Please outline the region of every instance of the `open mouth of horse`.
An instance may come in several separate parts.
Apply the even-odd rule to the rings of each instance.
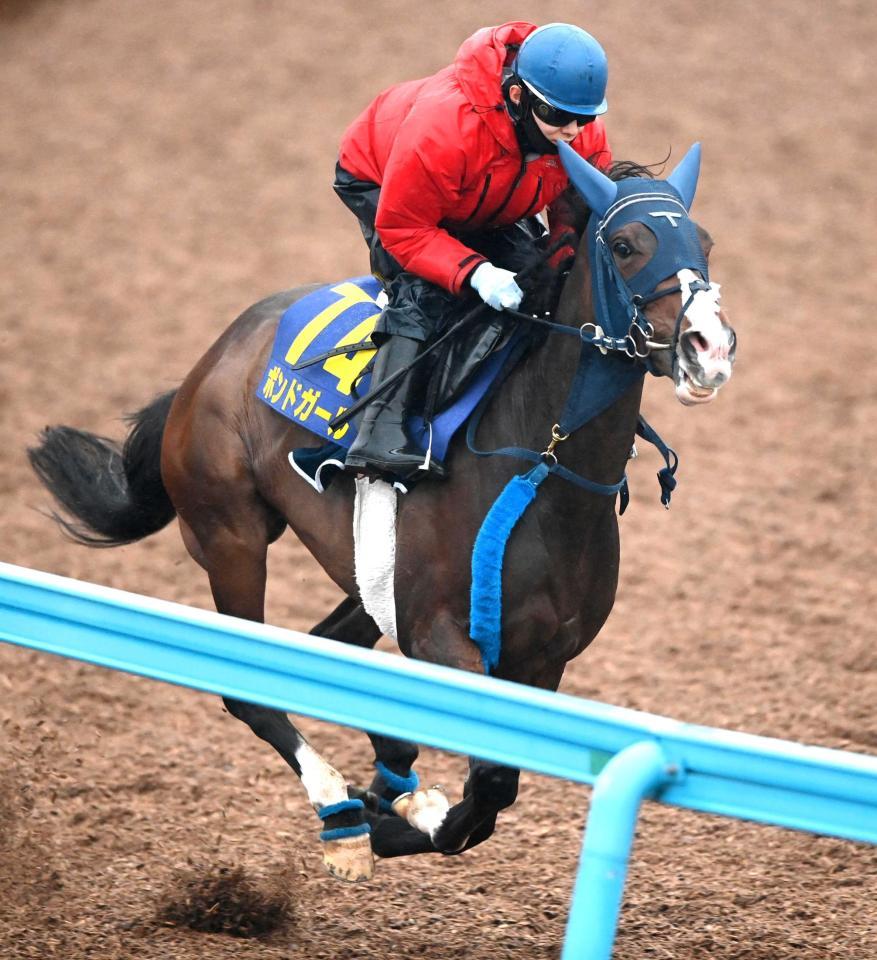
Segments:
[[[675,391],[678,400],[685,405],[692,405],[708,403],[714,399],[718,392],[718,387],[709,387],[699,384],[684,368],[680,362],[675,370]]]

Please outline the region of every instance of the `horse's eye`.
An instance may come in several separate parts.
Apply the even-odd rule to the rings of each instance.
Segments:
[[[633,255],[633,248],[625,241],[620,239],[613,242],[612,247],[614,253],[623,260]]]

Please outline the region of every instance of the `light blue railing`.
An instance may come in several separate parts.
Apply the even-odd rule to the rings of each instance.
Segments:
[[[673,805],[877,844],[877,757],[814,747],[694,725],[414,661],[6,564],[0,564],[0,640],[190,687],[487,759],[594,786],[562,959],[607,960],[611,954],[639,805],[647,797]]]

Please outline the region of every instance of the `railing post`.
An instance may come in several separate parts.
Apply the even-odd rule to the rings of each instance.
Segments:
[[[610,960],[613,946],[639,808],[642,800],[675,777],[660,746],[656,741],[642,741],[627,747],[613,757],[596,779],[586,826],[581,857],[574,889],[561,960]]]

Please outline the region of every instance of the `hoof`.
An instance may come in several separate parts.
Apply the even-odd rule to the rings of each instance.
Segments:
[[[409,824],[432,838],[445,819],[450,805],[446,794],[439,785],[424,789],[419,789],[413,792],[403,794],[396,798],[392,805],[393,812],[407,820]]]
[[[326,868],[332,876],[346,882],[363,882],[371,879],[374,872],[374,860],[369,835],[366,835],[323,841],[323,861]]]

